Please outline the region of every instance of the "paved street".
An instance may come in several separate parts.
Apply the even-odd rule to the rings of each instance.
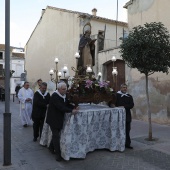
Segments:
[[[133,120],[131,133],[133,150],[126,149],[123,153],[119,152],[111,152],[107,150],[97,150],[93,152],[87,154],[86,159],[72,159],[69,161],[56,162],[53,155],[50,153],[46,147],[42,147],[38,142],[33,142],[32,127],[23,128],[20,121],[19,112],[19,104],[16,98],[14,103],[11,99],[11,111],[12,115],[11,119],[12,123],[12,136],[11,134],[12,142],[12,166],[3,166],[3,119],[4,107],[5,103],[0,101],[0,170],[170,170],[170,126],[161,125],[157,124],[153,124],[153,136],[156,140],[152,142],[145,141],[148,131],[148,123],[143,121]]]

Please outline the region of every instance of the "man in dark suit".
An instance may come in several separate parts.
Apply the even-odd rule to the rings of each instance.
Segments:
[[[1,85],[0,90],[0,97],[1,101],[5,101],[5,90]]]
[[[18,93],[21,88],[20,84],[17,84],[16,88],[15,89],[17,99],[18,97]]]
[[[75,114],[78,110],[78,108],[74,109],[74,106],[70,104],[66,97],[67,85],[63,82],[61,82],[57,84],[57,90],[51,95],[49,106],[47,114],[46,123],[49,124],[50,127],[52,132],[52,140],[50,144],[49,148],[52,152],[53,147],[54,148],[56,156],[56,161],[61,161],[60,141],[60,133],[63,126],[64,116],[65,113],[71,113]]]
[[[132,118],[131,117],[131,113],[130,108],[131,110],[134,106],[133,97],[129,94],[127,92],[127,86],[126,84],[122,84],[121,87],[120,91],[117,92],[116,97],[116,104],[115,102],[116,107],[124,107],[126,112],[126,140],[125,147],[130,149],[134,149],[133,148],[131,145],[130,133],[131,125]]]
[[[35,142],[39,136],[41,137],[42,130],[43,126],[46,113],[47,107],[49,103],[50,99],[50,94],[46,91],[47,87],[47,83],[45,82],[43,82],[42,84],[41,82],[40,89],[35,92],[33,100],[33,108],[32,112],[33,128],[33,134],[34,138],[33,141]]]

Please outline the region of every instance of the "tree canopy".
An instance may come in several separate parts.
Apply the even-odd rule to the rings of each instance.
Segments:
[[[130,68],[137,68],[140,72],[146,74],[144,75],[149,75],[155,72],[159,72],[161,71],[168,74],[168,70],[170,66],[170,35],[167,29],[161,22],[155,23],[157,22],[151,22],[153,23],[148,23],[144,24],[144,26],[139,25],[139,26],[133,28],[126,39],[124,39],[120,47],[120,51],[123,59]]]

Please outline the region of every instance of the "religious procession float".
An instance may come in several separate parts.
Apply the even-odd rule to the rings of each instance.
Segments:
[[[96,39],[91,39],[90,35],[91,33],[91,25],[92,24],[88,23],[84,25],[83,30],[83,34],[81,38],[80,39],[78,48],[79,52],[77,55],[78,62],[77,63],[77,68],[72,67],[72,69],[75,73],[75,75],[71,81],[71,86],[68,91],[68,97],[70,101],[76,105],[80,103],[92,103],[97,104],[104,101],[108,103],[110,102],[114,103],[115,101],[115,94],[114,90],[110,86],[110,85],[109,81],[100,81],[101,76],[99,75],[98,74],[98,78],[96,78],[92,69],[91,70],[91,66],[93,67],[95,64],[95,43]]]
[[[101,77],[99,74],[97,79],[94,74],[91,72],[91,68],[87,66],[87,70],[85,75],[80,75],[78,74],[79,70],[77,70],[73,67],[72,66],[72,70],[76,72],[75,76],[73,77],[71,81],[71,85],[67,93],[69,101],[77,105],[80,103],[91,103],[98,104],[105,101],[105,102],[109,103],[110,102],[114,103],[115,101],[115,92],[111,86],[110,88],[110,82],[105,80],[101,81],[100,78]]]

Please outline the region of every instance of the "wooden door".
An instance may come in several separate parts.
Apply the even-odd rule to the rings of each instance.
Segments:
[[[116,62],[114,62],[114,67],[117,67],[118,74],[116,78],[116,75],[114,78],[112,74],[113,66],[113,62],[110,62],[106,64],[106,66],[107,72],[106,70],[107,76],[107,80],[111,82],[110,83],[111,87],[115,88],[113,89],[117,91],[120,89],[120,85],[124,83],[125,83],[125,62],[122,60],[116,60]]]

